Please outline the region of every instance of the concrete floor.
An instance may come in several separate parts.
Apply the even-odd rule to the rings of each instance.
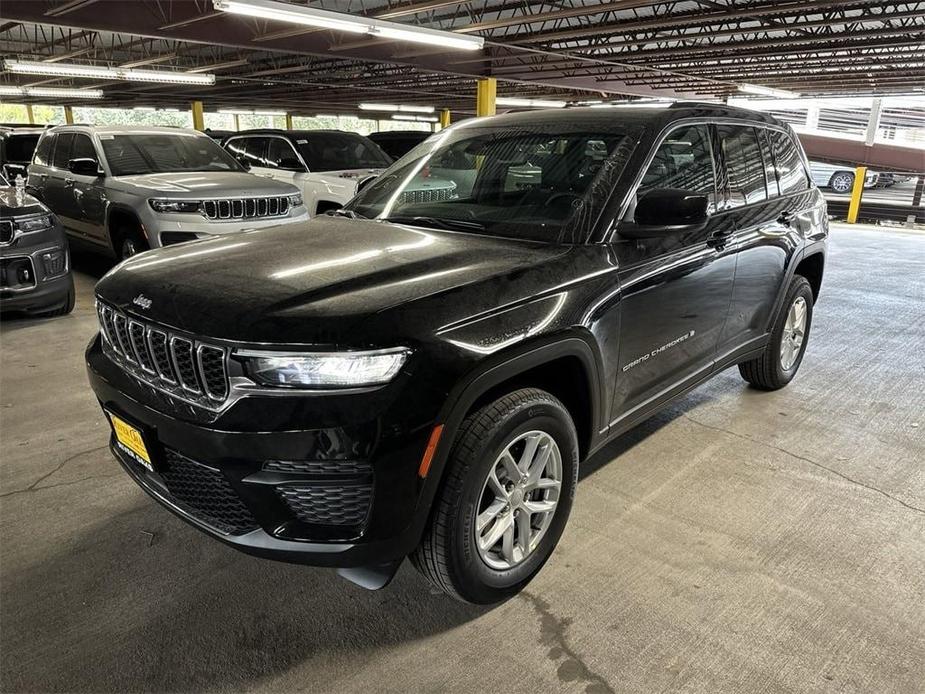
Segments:
[[[79,306],[72,316],[57,319],[3,321],[0,365],[0,431],[2,438],[0,529],[2,691],[162,691],[195,690],[634,692],[806,691],[925,692],[925,235],[837,227],[806,359],[794,384],[773,395],[750,390],[731,369],[587,462],[570,523],[553,558],[523,595],[493,609],[473,609],[433,593],[407,565],[387,590],[366,593],[330,572],[251,559],[208,539],[150,501],[123,473],[105,449],[108,430],[85,381],[81,351],[96,329],[90,293],[102,263],[78,257]]]

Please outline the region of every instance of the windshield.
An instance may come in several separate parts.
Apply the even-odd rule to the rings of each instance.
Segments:
[[[315,172],[388,167],[393,161],[376,144],[362,136],[328,132],[320,132],[316,134],[300,135],[296,140],[296,144],[309,170]]]
[[[616,124],[612,129],[601,128],[598,121],[593,129],[576,122],[527,127],[462,125],[420,144],[357,195],[346,207],[347,212],[363,217],[492,235],[552,242],[578,242],[587,239],[636,141],[628,130]]]
[[[6,144],[6,155],[7,161],[19,163],[24,163],[31,162],[33,154],[41,134],[23,134],[22,135],[12,134],[8,137]]]
[[[100,134],[99,139],[113,176],[121,176],[154,173],[193,171],[216,172],[242,171],[241,166],[224,150],[208,136],[179,133],[168,133]]]

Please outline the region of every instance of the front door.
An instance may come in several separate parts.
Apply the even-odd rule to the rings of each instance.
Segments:
[[[612,421],[626,420],[678,387],[708,373],[713,364],[731,300],[735,269],[732,219],[720,209],[718,192],[724,186],[717,181],[712,128],[707,125],[686,125],[671,131],[660,145],[642,180],[638,193],[661,188],[675,188],[711,196],[713,213],[704,228],[651,239],[622,239],[617,233],[613,248],[618,263],[621,288],[621,319],[618,368],[613,401]]]
[[[103,177],[74,174],[68,171],[65,175],[65,198],[64,203],[70,223],[79,233],[98,243],[105,244],[109,243],[105,225],[106,199]],[[99,158],[90,137],[83,133],[75,133],[71,151],[70,159],[92,159],[99,162]]]

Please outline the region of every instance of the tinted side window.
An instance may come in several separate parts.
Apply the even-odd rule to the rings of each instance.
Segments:
[[[40,139],[34,155],[34,163],[43,166],[51,164],[53,149],[53,145],[57,135],[46,135]]]
[[[225,145],[225,148],[239,161],[244,159],[246,154],[246,146],[247,138],[237,138],[228,141]]]
[[[71,159],[84,158],[92,159],[98,162],[98,158],[91,139],[88,135],[77,133],[74,138],[70,157]]]
[[[782,195],[803,190],[808,187],[808,180],[802,160],[796,146],[790,137],[783,133],[776,131],[769,132],[773,148],[780,191]]]
[[[282,167],[286,169],[303,168],[294,149],[288,141],[277,137],[272,137],[269,141],[266,159],[267,166],[274,168]]]
[[[770,197],[776,197],[780,193],[777,180],[769,137],[769,133],[766,129],[762,128],[758,130],[759,140],[768,188],[768,193]]]
[[[717,129],[728,175],[728,206],[733,207],[759,202],[767,199],[764,169],[755,129],[749,126],[731,126],[721,125]]]
[[[675,188],[700,193],[715,194],[715,175],[708,127],[703,124],[673,130],[660,145],[642,180],[639,193],[655,188]]]
[[[74,137],[74,133],[61,133],[57,135],[52,165],[56,168],[65,169],[70,158],[70,154]]]
[[[268,142],[268,138],[264,137],[253,137],[247,139],[245,156],[247,161],[253,166],[266,166],[266,151]]]

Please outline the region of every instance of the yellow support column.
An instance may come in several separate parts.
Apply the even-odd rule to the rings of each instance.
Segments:
[[[449,127],[451,123],[451,113],[449,109],[444,109],[440,111],[439,122],[441,129],[444,128]]]
[[[293,130],[293,119],[292,114],[287,112],[285,115],[285,130]]]
[[[866,176],[867,167],[860,166],[855,169],[855,177],[848,210],[847,223],[856,223],[862,198]]]
[[[191,106],[193,125],[194,129],[201,131],[205,131],[203,101],[195,100],[191,102]]]
[[[28,124],[35,124],[34,114],[33,110],[33,106],[30,104],[26,104]]]
[[[65,123],[69,125],[73,125],[74,123],[73,110],[71,106],[63,106],[64,112]]]
[[[234,127],[236,132],[241,130],[240,129],[240,123],[239,114],[234,114]]]
[[[497,83],[495,78],[484,78],[477,81],[477,116],[480,117],[496,115],[496,91]]]

